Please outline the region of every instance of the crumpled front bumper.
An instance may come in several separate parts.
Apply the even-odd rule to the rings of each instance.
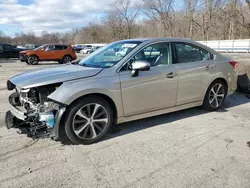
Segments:
[[[30,136],[37,138],[42,138],[46,137],[55,138],[59,138],[59,129],[62,117],[66,109],[66,107],[61,107],[57,112],[55,116],[55,123],[54,127],[50,128],[49,128],[44,124],[41,122],[35,121],[35,119],[34,114],[28,114],[25,110],[20,107],[16,107],[11,104],[11,100],[9,100],[10,102],[10,110],[6,112],[5,119],[5,124],[7,129],[13,128],[17,128],[20,130],[19,133],[24,133]]]

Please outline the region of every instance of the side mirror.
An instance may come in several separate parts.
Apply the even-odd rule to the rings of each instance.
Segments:
[[[43,48],[41,48],[41,51],[45,51],[45,49]]]
[[[139,75],[139,71],[149,71],[150,69],[150,63],[146,61],[142,61],[138,60],[140,61],[135,61],[132,65],[132,69],[131,76],[133,77],[137,77]]]

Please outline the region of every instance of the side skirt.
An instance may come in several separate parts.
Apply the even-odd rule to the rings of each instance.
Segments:
[[[156,111],[149,112],[137,115],[125,117],[121,117],[117,119],[117,124],[118,124],[131,121],[142,119],[155,116],[169,113],[186,109],[194,107],[201,106],[203,102],[204,101],[197,101],[199,102],[195,102],[182,105],[176,106],[169,108]]]

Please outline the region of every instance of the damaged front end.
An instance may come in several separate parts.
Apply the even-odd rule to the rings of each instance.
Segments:
[[[7,85],[8,90],[12,90],[15,89],[16,91],[9,96],[10,110],[6,114],[5,121],[7,129],[14,128],[18,128],[20,133],[26,134],[33,138],[43,138],[47,137],[56,138],[59,136],[59,127],[60,121],[64,112],[66,108],[65,105],[59,103],[55,101],[49,99],[48,96],[55,91],[57,87],[61,86],[61,83],[53,84],[31,88],[25,89],[20,89],[8,80]]]

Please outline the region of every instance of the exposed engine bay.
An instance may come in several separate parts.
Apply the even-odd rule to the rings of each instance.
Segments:
[[[7,86],[9,90],[17,90],[9,96],[10,110],[6,114],[6,122],[7,128],[19,128],[19,133],[26,134],[31,137],[35,138],[46,137],[55,137],[55,131],[54,127],[58,119],[59,112],[61,111],[61,116],[65,109],[62,104],[48,99],[48,96],[56,90],[61,84],[61,83],[54,84],[43,86],[26,89],[21,89],[17,87],[13,84],[8,81]]]

